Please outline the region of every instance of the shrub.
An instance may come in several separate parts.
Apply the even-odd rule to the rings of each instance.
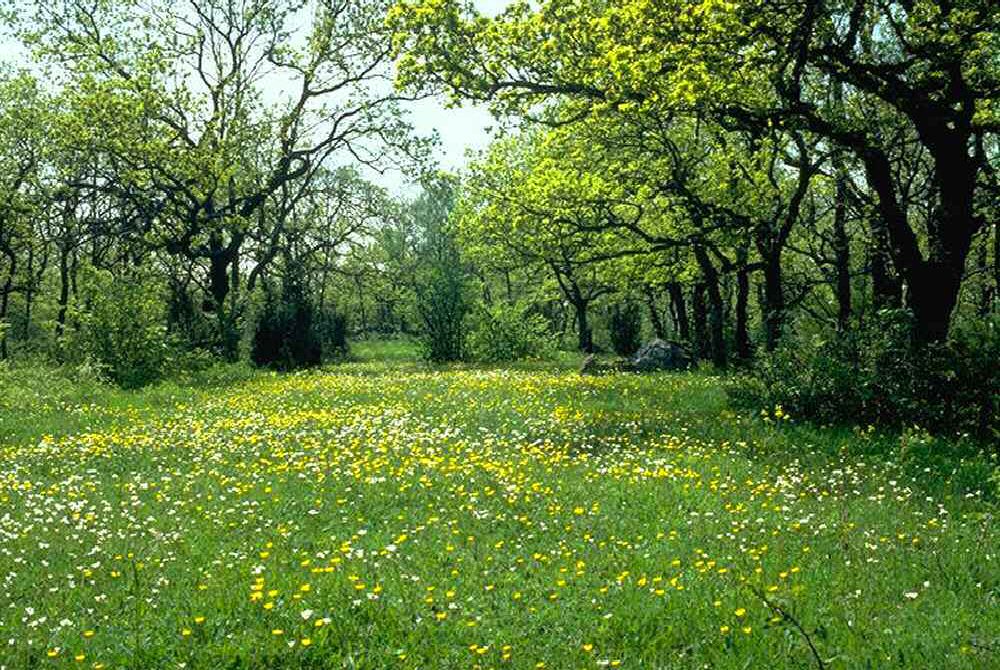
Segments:
[[[219,326],[210,319],[198,306],[198,300],[194,292],[175,282],[171,282],[166,310],[168,328],[172,335],[188,350],[206,350],[213,349],[218,343],[218,334]]]
[[[334,307],[329,306],[318,312],[316,323],[316,336],[319,342],[324,360],[336,360],[345,358],[348,353],[347,330],[348,324],[346,315]]]
[[[953,339],[945,344],[918,346],[913,340],[909,316],[903,311],[884,312],[871,328],[829,340],[815,339],[807,343],[792,342],[772,354],[760,357],[750,372],[735,379],[728,388],[729,398],[736,406],[768,409],[780,405],[793,415],[821,422],[883,425],[897,427],[917,425],[937,433],[970,434],[984,440],[1000,437],[1000,373],[995,362],[1000,359],[1000,324],[995,320],[956,329]]]
[[[104,375],[122,388],[137,388],[162,379],[176,353],[176,345],[167,332],[166,317],[159,289],[146,280],[116,278],[105,272],[96,272],[85,282],[83,308],[78,312],[79,330],[69,331],[63,344],[65,356],[78,362],[96,361]]]
[[[637,351],[641,345],[642,313],[638,305],[632,302],[624,302],[626,303],[613,305],[610,311],[608,324],[610,337],[613,350],[620,356],[629,357]]]
[[[422,257],[414,285],[417,311],[423,324],[421,342],[424,358],[434,362],[441,362],[461,360],[466,356],[466,336],[465,323],[469,308],[465,271],[453,239],[449,234],[439,232],[433,236],[421,251]]]
[[[435,362],[462,360],[466,354],[466,338],[465,323],[469,308],[467,280],[468,274],[450,219],[454,201],[454,183],[446,179],[426,183],[424,193],[414,203],[411,211],[417,240],[414,251],[413,286],[416,308],[423,325],[421,342],[425,359]]]
[[[290,370],[320,365],[322,361],[322,344],[317,334],[315,308],[300,281],[286,276],[280,294],[269,288],[265,290],[265,299],[258,317],[253,337],[251,357],[255,365],[270,367],[281,370]]]
[[[546,319],[541,314],[531,313],[526,303],[500,303],[479,307],[473,318],[473,323],[469,337],[469,348],[473,358],[483,362],[506,362],[541,357],[552,349],[552,340]]]

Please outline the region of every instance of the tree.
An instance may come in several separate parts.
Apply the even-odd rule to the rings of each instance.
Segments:
[[[32,269],[22,267],[23,256],[32,255],[38,244],[37,228],[43,161],[41,141],[44,131],[44,109],[46,101],[35,80],[26,74],[16,74],[0,80],[0,273],[0,360],[8,357],[8,340],[7,331],[11,297],[14,293],[28,291],[34,280]]]
[[[423,192],[412,204],[408,213],[413,222],[412,286],[415,296],[416,309],[423,324],[425,355],[430,361],[439,362],[462,360],[465,356],[465,318],[470,308],[467,285],[468,277],[452,225],[452,213],[456,197],[454,180],[444,176],[425,180]]]
[[[946,337],[972,238],[987,224],[986,204],[997,195],[997,181],[990,166],[992,141],[1000,127],[997,100],[1000,66],[994,57],[1000,18],[989,0],[916,1],[834,0],[756,0],[680,2],[548,0],[537,7],[517,2],[495,19],[484,18],[450,0],[402,2],[393,13],[401,59],[401,83],[421,89],[445,90],[456,99],[489,100],[499,112],[513,112],[560,124],[590,116],[613,122],[621,114],[652,111],[704,116],[750,128],[808,131],[855,156],[863,167],[867,186],[873,192],[893,263],[905,283],[920,342]],[[930,183],[930,206],[926,212],[908,211],[900,195],[908,186],[894,169],[892,139],[902,127],[920,144]],[[832,83],[842,87],[843,99],[832,101],[824,93]],[[538,105],[555,99],[578,101],[582,106]]]
[[[241,254],[260,211],[274,194],[300,180],[309,180],[327,158],[336,155],[379,168],[422,149],[410,141],[409,127],[400,116],[398,103],[405,98],[378,84],[386,79],[391,63],[382,22],[389,0],[323,0],[304,6],[297,2],[194,0],[183,3],[90,3],[78,0],[34,4],[32,23],[22,32],[27,41],[72,84],[73,143],[91,146],[106,158],[107,171],[95,184],[131,204],[144,237],[205,273],[206,310],[217,315],[220,347],[229,357],[235,355],[235,320],[239,312]],[[264,90],[282,91],[270,101]]]

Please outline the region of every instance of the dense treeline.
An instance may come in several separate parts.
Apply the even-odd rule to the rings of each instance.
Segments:
[[[528,266],[556,283],[573,311],[581,349],[594,346],[589,321],[596,305],[610,303],[617,324],[626,305],[644,304],[652,331],[686,341],[718,368],[751,365],[752,374],[733,387],[734,400],[772,408],[777,403],[820,419],[911,423],[996,438],[1000,348],[996,317],[1000,296],[1000,242],[997,204],[1000,200],[1000,8],[987,0],[873,2],[869,0],[646,0],[517,2],[492,19],[455,0],[410,0],[392,11],[405,90],[443,92],[456,102],[485,101],[516,129],[470,168],[461,222],[498,278]]]
[[[0,357],[37,351],[61,360],[94,359],[122,383],[135,384],[154,378],[176,358],[215,357],[232,360],[249,352],[257,362],[287,365],[319,361],[325,340],[329,354],[343,349],[343,318],[336,314],[352,282],[368,284],[367,274],[344,261],[378,224],[398,216],[401,210],[362,174],[393,168],[418,172],[426,156],[427,142],[414,137],[400,107],[408,97],[393,91],[384,15],[389,2],[293,2],[200,0],[182,3],[93,3],[67,0],[53,3],[17,3],[12,33],[32,58],[24,70],[6,69],[0,93],[0,252]],[[273,339],[309,339],[291,344]]]
[[[292,368],[344,354],[348,334],[420,335],[429,359],[502,361],[542,354],[556,346],[630,354],[645,337],[677,340],[715,369],[741,369],[733,400],[759,407],[781,406],[824,420],[913,423],[996,437],[1000,306],[1000,12],[990,0],[875,2],[871,0],[555,0],[516,2],[492,19],[455,0],[268,2],[262,0],[114,3],[61,0],[45,3],[18,2],[13,35],[34,58],[30,69],[4,72],[0,95],[0,357],[45,355],[57,360],[98,362],[120,384],[139,385],[177,365],[219,358]],[[433,173],[431,144],[414,136],[404,111],[408,100],[442,93],[456,103],[487,102],[506,130],[457,178]],[[395,198],[376,183],[386,169],[401,169],[423,185],[415,199]]]

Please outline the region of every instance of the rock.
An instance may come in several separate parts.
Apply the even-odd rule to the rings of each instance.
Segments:
[[[607,362],[603,362],[598,359],[597,355],[592,353],[585,357],[580,366],[579,371],[580,375],[610,373],[631,371],[633,369],[630,361],[623,359]]]
[[[665,341],[657,338],[649,342],[638,350],[631,362],[633,369],[637,371],[672,370],[681,370],[688,369],[691,365],[691,358],[683,347],[677,343]]]

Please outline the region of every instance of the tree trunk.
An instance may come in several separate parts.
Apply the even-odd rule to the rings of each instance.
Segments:
[[[878,196],[879,211],[887,229],[894,265],[907,286],[907,302],[914,315],[914,335],[919,343],[937,342],[947,338],[953,310],[956,305],[967,258],[973,239],[982,223],[973,210],[980,167],[968,151],[970,140],[969,130],[934,126],[928,119],[928,126],[922,129],[921,138],[934,160],[933,179],[939,201],[928,219],[926,234],[928,254],[925,258],[918,238],[896,196],[890,160],[883,152],[873,151],[863,152],[868,183]]]
[[[224,245],[220,235],[214,233],[209,241],[209,286],[212,308],[216,316],[218,327],[218,342],[222,355],[226,360],[233,361],[237,359],[239,354],[239,334],[237,324],[236,298],[239,287],[239,276],[238,261],[242,237],[235,235],[229,243]],[[230,305],[225,303],[230,297]]]
[[[655,337],[661,339],[667,339],[666,330],[659,310],[656,304],[656,297],[652,287],[648,285],[644,287],[644,293],[649,314]]]
[[[681,341],[690,343],[691,339],[690,327],[687,309],[683,291],[679,283],[670,283],[668,286],[670,297],[671,307],[677,336]]]
[[[785,303],[782,282],[781,256],[780,251],[768,250],[766,254],[762,252],[764,281],[764,292],[763,317],[765,337],[765,346],[768,351],[774,351],[780,342],[784,325]]]
[[[707,359],[710,355],[710,348],[708,340],[707,319],[707,313],[705,303],[705,287],[703,283],[699,282],[694,287],[692,293],[692,303],[694,327],[694,336],[696,352],[699,359]]]
[[[1000,221],[993,223],[993,269],[994,281],[993,296],[995,305],[1000,307]]]
[[[849,329],[852,313],[851,294],[849,238],[847,232],[847,188],[848,176],[843,154],[837,150],[833,156],[833,164],[835,172],[835,205],[833,222],[836,283],[835,291],[838,304],[837,326],[838,332],[844,333]],[[833,104],[839,114],[843,112],[843,82],[835,78],[832,84]]]
[[[712,358],[713,363],[717,369],[724,369],[727,365],[727,357],[724,330],[724,317],[723,313],[724,307],[717,276],[714,281],[705,282],[709,305],[709,328]]]
[[[367,315],[364,298],[363,287],[360,274],[354,276],[357,294],[361,324],[361,334],[367,334],[368,330]]]
[[[695,246],[694,252],[703,276],[705,288],[708,299],[708,322],[711,357],[713,363],[717,369],[724,369],[727,365],[727,357],[724,327],[724,306],[719,284],[719,275],[703,247]]]
[[[992,284],[989,276],[988,257],[989,232],[987,230],[980,243],[979,248],[977,264],[977,269],[978,273],[981,277],[981,281],[978,311],[980,317],[984,318],[989,314],[992,304]]]
[[[907,299],[915,320],[915,333],[917,341],[923,343],[937,342],[947,339],[950,326],[951,315],[957,302],[963,274],[959,268],[949,262],[930,263],[926,262],[919,267],[910,270],[907,283],[908,288]]]
[[[870,221],[871,249],[871,274],[874,306],[876,310],[887,309],[898,309],[902,303],[902,291],[901,282],[892,274],[888,238],[883,221],[876,216]]]
[[[5,360],[8,356],[8,340],[6,322],[9,306],[9,300],[13,287],[13,282],[16,271],[16,256],[12,253],[8,254],[9,266],[4,285],[0,290],[0,360]]]
[[[578,340],[578,347],[581,352],[588,353],[593,353],[593,348],[592,331],[588,322],[588,300],[582,299],[574,299],[573,304],[576,319]]]
[[[25,302],[24,309],[24,335],[25,339],[30,339],[31,335],[31,324],[35,282],[34,265],[34,246],[29,244],[26,270],[27,274],[27,278],[25,286],[24,297]]]
[[[209,262],[209,288],[212,301],[212,311],[220,312],[224,311],[225,300],[229,293],[230,288],[229,265],[229,258],[224,249],[213,249]]]
[[[847,231],[847,212],[846,208],[847,188],[847,177],[842,158],[837,156],[836,163],[835,205],[833,223],[836,284],[836,294],[838,306],[837,323],[838,332],[845,332],[849,329],[852,315],[852,304],[850,266],[850,254],[849,239]]]
[[[752,356],[748,322],[748,308],[750,287],[749,274],[747,267],[747,251],[745,247],[739,247],[737,252],[736,291],[735,320],[735,335],[736,353],[739,360],[745,362],[750,360]]]
[[[65,330],[68,308],[70,288],[70,261],[69,257],[70,251],[69,246],[64,242],[60,244],[59,253],[59,289],[58,306],[56,326],[56,335],[57,341],[62,339]]]

